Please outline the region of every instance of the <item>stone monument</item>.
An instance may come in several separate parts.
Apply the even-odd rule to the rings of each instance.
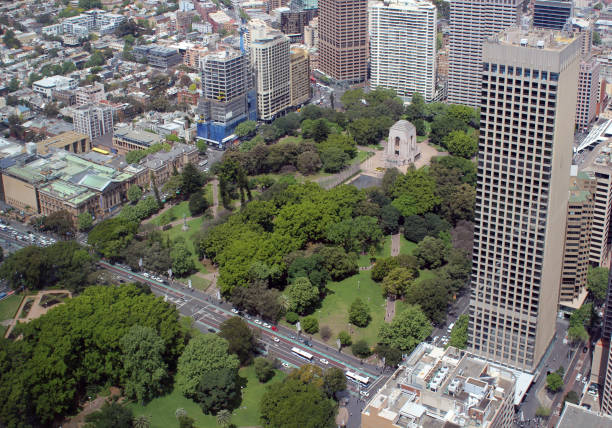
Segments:
[[[399,120],[390,128],[389,135],[384,154],[385,167],[390,168],[397,167],[413,163],[420,155],[420,151],[417,142],[416,128],[412,123],[406,120]]]

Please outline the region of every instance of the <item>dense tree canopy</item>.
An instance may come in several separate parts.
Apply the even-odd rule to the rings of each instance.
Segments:
[[[593,298],[596,303],[600,304],[605,301],[608,288],[608,283],[609,269],[604,267],[590,267],[588,271],[587,278],[587,287]]]
[[[133,238],[139,224],[120,217],[116,217],[101,221],[88,233],[88,243],[99,253],[103,256],[110,259],[117,259],[122,249],[126,248]]]
[[[47,425],[52,421],[77,409],[77,405],[85,395],[87,388],[97,388],[107,384],[123,386],[134,380],[124,370],[124,357],[126,349],[121,346],[122,338],[136,325],[151,328],[163,342],[162,358],[165,365],[173,371],[176,361],[183,348],[183,335],[178,320],[178,313],[175,307],[133,285],[126,285],[121,287],[89,287],[80,295],[55,308],[39,318],[17,326],[14,334],[23,334],[22,340],[14,341],[0,339],[0,395],[5,398],[0,401],[0,420],[10,426],[21,426],[28,424],[36,426]]]
[[[256,338],[246,322],[241,317],[232,317],[223,322],[220,326],[219,336],[227,340],[229,352],[237,355],[242,365],[243,364],[248,364],[251,360],[256,348]]]
[[[379,334],[379,343],[394,348],[398,349],[405,353],[409,353],[421,342],[430,335],[432,331],[432,327],[428,319],[418,306],[409,306],[406,310],[396,315],[392,322],[383,324],[380,329]]]

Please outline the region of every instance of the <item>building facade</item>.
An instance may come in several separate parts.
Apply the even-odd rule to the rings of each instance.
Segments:
[[[583,131],[587,129],[596,118],[597,106],[599,100],[600,72],[600,63],[593,57],[589,59],[581,61],[579,74],[577,103],[576,116],[576,125],[578,129]]]
[[[490,38],[484,43],[481,63],[479,166],[477,187],[468,348],[471,352],[504,365],[531,372],[535,371],[554,334],[558,306],[550,302],[558,302],[564,235],[559,230],[565,231],[580,52],[580,41],[565,34],[548,31],[528,32],[513,27]]]
[[[92,85],[83,86],[78,88],[75,92],[75,99],[77,105],[83,105],[93,103],[97,103],[102,100],[106,99],[106,96],[103,84],[97,82]]]
[[[533,26],[539,28],[555,29],[556,30],[568,29],[571,25],[572,7],[573,9],[572,0],[536,0],[534,4]]]
[[[113,112],[111,107],[100,104],[86,104],[75,108],[73,119],[74,130],[79,133],[87,135],[92,140],[108,133],[113,133]]]
[[[571,310],[578,309],[587,297],[587,274],[589,265],[591,233],[593,221],[594,200],[596,183],[588,174],[578,172],[577,166],[571,166],[572,173],[570,179],[570,191],[567,212],[567,222],[565,232],[565,242],[563,256],[563,264],[560,284],[559,304],[561,308]]]
[[[234,130],[237,125],[245,120],[257,120],[257,110],[254,90],[249,67],[248,56],[242,52],[230,49],[206,55],[201,61],[200,65],[202,88],[202,96],[199,102],[197,110],[199,117],[197,127],[197,137],[222,148],[230,140],[234,138]]]
[[[601,352],[600,359],[600,365],[599,369],[600,378],[603,377],[603,388],[601,400],[601,404],[602,412],[612,416],[612,348],[611,344],[612,340],[612,275],[609,275],[608,283],[608,287],[602,323],[602,335],[601,339],[598,343]],[[596,357],[594,353],[594,363]]]
[[[420,154],[419,148],[417,144],[417,139],[416,128],[411,122],[404,120],[399,120],[390,128],[388,140],[384,152],[384,158],[387,168],[391,168],[414,163]]]
[[[251,27],[250,52],[251,65],[254,73],[255,87],[257,98],[257,112],[259,120],[270,121],[283,112],[290,106],[291,87],[290,82],[290,41],[285,35],[278,31],[260,27]]]
[[[418,0],[395,0],[382,2],[370,2],[368,15],[370,39],[370,77],[369,84],[371,88],[381,87],[395,90],[398,96],[407,101],[411,99],[413,93],[418,92],[429,102],[434,98],[436,82],[436,56],[437,14],[436,7],[429,2]]]
[[[290,106],[299,106],[307,102],[311,97],[310,72],[309,55],[306,50],[292,46],[290,52]]]
[[[357,83],[365,81],[367,77],[368,45],[367,0],[320,0],[319,5],[318,27],[319,43],[319,70],[336,81],[351,83]]]
[[[476,107],[480,104],[482,45],[486,38],[518,23],[518,12],[524,0],[450,0],[450,28],[448,102],[455,104],[463,104]]]

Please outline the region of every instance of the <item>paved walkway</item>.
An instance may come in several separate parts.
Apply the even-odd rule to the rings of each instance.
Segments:
[[[27,322],[37,318],[44,314],[53,307],[58,306],[55,305],[44,307],[39,304],[44,295],[53,294],[68,294],[69,298],[72,298],[72,293],[67,290],[48,290],[44,291],[40,291],[35,297],[27,316],[23,318],[20,318],[23,308],[32,296],[26,296],[23,300],[15,315],[14,319],[7,324],[9,327],[3,337],[8,338],[13,328],[19,321],[23,322]]]
[[[214,179],[211,183],[212,183],[212,188],[213,204],[211,208],[212,210],[213,218],[217,218],[218,214],[219,199],[218,194],[218,187],[219,183],[218,179]]]

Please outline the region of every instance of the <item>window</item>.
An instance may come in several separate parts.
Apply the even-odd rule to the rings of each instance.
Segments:
[[[533,70],[533,77],[534,79],[538,79],[539,77],[539,70]]]
[[[497,64],[491,64],[491,71],[493,72],[497,72]]]
[[[541,78],[543,80],[547,80],[548,78],[548,72],[544,71],[542,71]]]
[[[550,79],[553,81],[558,81],[559,77],[559,73],[557,73],[551,72],[550,75]]]
[[[489,63],[485,63],[487,62],[483,63],[483,71],[489,71]]]
[[[522,67],[517,67],[516,70],[516,76],[522,76]]]
[[[526,67],[524,76],[527,77],[527,78],[531,76],[531,70],[527,68]]]

